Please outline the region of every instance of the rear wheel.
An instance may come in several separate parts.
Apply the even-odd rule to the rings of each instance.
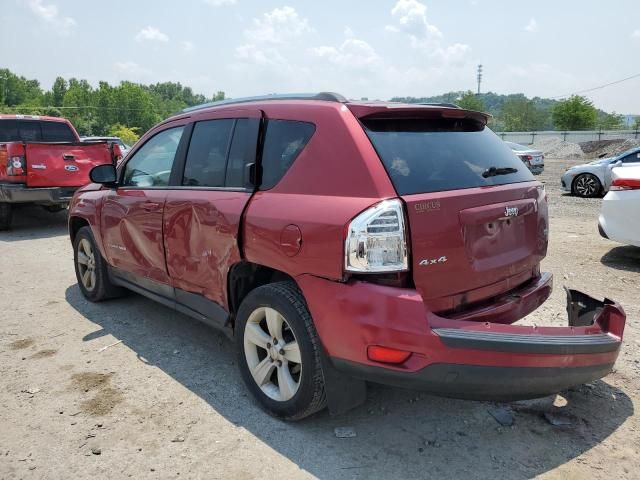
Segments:
[[[12,218],[12,205],[9,203],[0,203],[0,231],[8,230],[10,226]]]
[[[583,197],[594,197],[600,194],[602,187],[600,182],[598,178],[594,175],[586,173],[587,174],[582,174],[576,177],[573,183],[573,193],[578,196]]]
[[[108,275],[107,264],[96,245],[90,227],[82,227],[77,233],[74,242],[74,261],[77,280],[81,291],[86,298],[92,302],[96,302],[122,295],[123,289],[112,284]]]
[[[260,287],[252,291],[243,301],[238,312],[235,331],[239,367],[246,385],[262,407],[274,416],[290,420],[299,420],[324,408],[326,404],[323,375],[320,360],[320,344],[303,296],[292,282],[280,282]]]

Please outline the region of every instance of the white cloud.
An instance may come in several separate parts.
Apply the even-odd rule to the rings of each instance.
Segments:
[[[391,11],[392,18],[394,19],[395,23],[385,27],[388,31],[404,33],[409,36],[414,47],[424,46],[430,42],[438,39],[442,37],[442,33],[436,26],[429,23],[427,19],[427,6],[416,0],[399,0]]]
[[[363,40],[352,38],[347,38],[339,47],[323,46],[313,48],[309,51],[317,57],[328,60],[331,63],[338,66],[353,69],[359,69],[379,66],[383,63],[381,58],[377,53],[373,47]]]
[[[235,0],[204,0],[204,3],[208,4],[215,7],[230,5],[234,5],[238,2]]]
[[[631,34],[631,38],[636,39],[640,39],[640,29],[635,29]]]
[[[463,65],[466,61],[471,48],[467,44],[457,43],[447,46],[443,46],[443,35],[439,28],[428,21],[427,14],[427,6],[417,0],[398,0],[390,13],[395,23],[385,26],[386,31],[408,35],[412,47],[420,50],[427,54],[431,59],[449,64]]]
[[[312,31],[306,18],[300,17],[295,9],[289,6],[285,6],[281,8],[276,8],[270,12],[265,14],[260,18],[253,18],[253,27],[244,31],[245,36],[252,42],[261,43],[282,43],[286,40],[297,37],[306,32]]]
[[[537,22],[535,18],[531,18],[528,23],[524,28],[524,30],[528,32],[533,33],[537,32],[538,28],[538,26]]]
[[[136,34],[135,39],[140,42],[148,40],[151,41],[168,42],[169,37],[158,29],[151,26],[147,26],[141,30]]]
[[[124,62],[116,62],[113,67],[119,72],[123,74],[138,77],[148,75],[152,73],[150,70],[141,66],[137,63],[132,61],[128,61]]]
[[[195,45],[193,42],[186,40],[181,42],[182,47],[185,52],[191,52],[195,49]]]
[[[76,26],[76,22],[73,18],[60,15],[58,8],[55,4],[44,4],[42,0],[29,0],[28,5],[31,11],[42,20],[55,27],[57,31],[63,34],[68,34],[72,28]]]
[[[280,68],[287,69],[292,67],[286,59],[285,51],[295,51],[297,46],[296,40],[304,34],[313,31],[307,19],[300,16],[294,8],[286,6],[280,8],[276,8],[258,18],[254,18],[252,27],[244,30],[243,34],[247,42],[235,48],[235,57],[245,63],[255,64],[263,66],[268,65],[276,65]]]

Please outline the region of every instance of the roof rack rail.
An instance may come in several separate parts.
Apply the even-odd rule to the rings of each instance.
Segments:
[[[186,108],[181,111],[184,113],[191,112],[206,108],[219,106],[245,103],[257,101],[286,100],[315,100],[345,103],[348,101],[345,97],[337,93],[331,92],[321,92],[317,93],[302,93],[280,94],[273,94],[258,96],[246,97],[210,102]]]
[[[461,107],[453,103],[441,102],[432,102],[434,103],[428,102],[424,102],[426,103],[419,103],[419,105],[437,106],[442,107],[446,107],[460,109]]]

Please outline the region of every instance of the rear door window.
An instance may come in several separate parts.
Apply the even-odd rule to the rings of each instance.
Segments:
[[[259,120],[254,118],[250,119],[238,119],[235,126],[227,164],[225,184],[226,187],[241,188],[249,187],[248,181],[245,177],[246,166],[251,163],[255,162],[257,146],[257,141],[259,125]]]
[[[40,122],[36,121],[18,121],[18,131],[19,141],[27,142],[32,141],[42,141],[42,134]]]
[[[198,187],[223,187],[225,183],[227,154],[229,150],[232,131],[235,120],[231,119],[222,119],[197,122],[194,127],[186,159],[182,185]]]
[[[18,121],[10,119],[5,120],[0,120],[0,142],[6,142],[19,141],[18,128]]]
[[[487,127],[475,120],[469,119],[363,119],[362,123],[367,134],[383,163],[399,195],[433,192],[531,181],[535,178],[508,146]],[[490,172],[494,168],[502,173],[496,176]]]
[[[285,120],[268,120],[262,155],[262,176],[261,189],[266,190],[275,186],[288,170],[309,141],[315,130],[315,125],[311,123]]]
[[[45,121],[41,122],[42,136],[42,140],[46,142],[75,142],[76,138],[70,127],[66,123],[60,122],[55,122]]]

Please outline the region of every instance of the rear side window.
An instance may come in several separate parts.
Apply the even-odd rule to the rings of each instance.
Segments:
[[[442,191],[521,182],[534,180],[533,176],[508,146],[487,127],[473,119],[364,119],[362,123],[368,136],[382,161],[399,195]]]
[[[198,121],[194,127],[185,164],[182,185],[186,186],[209,187],[223,187],[225,182],[227,153],[229,149],[231,136],[234,123],[233,119]]]
[[[15,120],[8,119],[6,120],[0,120],[0,142],[6,142],[19,141],[18,128],[18,122]]]
[[[66,123],[58,122],[51,122],[45,121],[41,122],[42,136],[42,141],[49,142],[75,142],[76,138],[71,129]]]
[[[269,189],[275,186],[288,170],[309,141],[315,130],[315,125],[311,123],[283,120],[268,120],[262,156],[262,175],[261,190]]]

